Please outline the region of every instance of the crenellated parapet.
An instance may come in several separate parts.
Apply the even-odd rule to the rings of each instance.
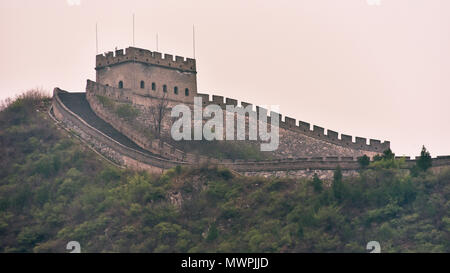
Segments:
[[[343,172],[354,172],[361,169],[356,157],[334,156],[312,157],[292,157],[270,160],[233,160],[227,159],[221,160],[190,153],[186,153],[158,140],[154,140],[149,143],[157,153],[153,154],[145,153],[123,144],[113,139],[99,129],[91,125],[66,106],[60,98],[70,93],[55,87],[53,96],[52,107],[49,112],[52,117],[58,120],[59,124],[74,132],[101,154],[118,164],[134,169],[147,170],[151,172],[160,172],[165,169],[174,167],[178,165],[193,166],[206,163],[218,164],[245,175],[265,175],[269,173],[279,176],[294,176],[305,177],[305,173],[324,173],[327,178],[331,178],[335,169],[340,166]],[[439,156],[432,159],[432,168],[447,168],[450,164],[450,156]],[[414,166],[418,158],[414,159],[407,157],[397,157],[405,160],[401,168],[408,169]],[[116,123],[117,128],[121,129],[124,124]],[[130,136],[134,142],[140,140]]]
[[[96,55],[96,70],[118,64],[130,62],[137,62],[145,64],[157,66],[166,68],[178,70],[184,72],[189,72],[196,73],[196,63],[195,59],[187,58],[179,56],[174,56],[170,54],[163,54],[159,52],[142,49],[133,47],[129,47],[125,49],[125,51],[121,49],[113,51],[107,52],[103,54]]]
[[[288,130],[308,136],[313,138],[340,146],[357,150],[381,153],[390,148],[390,142],[373,139],[369,139],[369,141],[365,138],[357,136],[354,139],[351,135],[341,134],[332,130],[327,130],[322,127],[302,121],[298,121],[295,119],[287,116],[283,117],[280,113],[273,113],[279,117],[279,127]],[[139,94],[133,94],[131,90],[115,88],[110,86],[105,86],[95,82],[88,80],[86,90],[88,95],[94,93],[108,96],[117,100],[130,102],[139,100],[137,98],[133,98],[133,96],[139,96]],[[245,102],[240,102],[236,99],[226,98],[222,96],[205,94],[197,93],[196,96],[202,98],[203,107],[213,104],[219,106],[226,111],[226,105],[231,105],[237,107],[250,107],[252,113],[257,114],[264,110],[271,114],[272,112],[259,106],[253,106],[252,104]],[[270,115],[268,118],[268,122],[270,122]]]
[[[313,138],[353,149],[380,153],[390,148],[390,141],[382,141],[374,139],[369,139],[369,141],[365,138],[357,136],[353,139],[352,135],[340,134],[340,138],[338,132],[331,130],[326,130],[322,127],[302,121],[286,116],[284,117],[278,113],[273,113],[279,116],[279,127],[285,129],[300,133]],[[204,94],[198,93],[197,96],[202,98],[203,107],[205,107],[211,104],[219,105],[222,109],[226,110],[226,105],[230,105],[244,107],[250,106],[256,114],[263,110],[268,113],[272,113],[269,111],[259,106],[253,106],[252,104],[245,102],[238,102],[237,100],[221,96],[213,95],[211,99],[209,94]],[[270,122],[270,117],[267,118]]]

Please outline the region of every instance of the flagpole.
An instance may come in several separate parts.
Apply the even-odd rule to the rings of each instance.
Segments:
[[[98,25],[97,21],[95,26],[96,38],[96,54],[98,54],[98,30],[97,23]]]
[[[195,25],[193,25],[193,56],[194,60],[196,58],[195,47]]]

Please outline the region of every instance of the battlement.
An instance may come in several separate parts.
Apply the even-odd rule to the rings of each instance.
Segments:
[[[53,94],[52,106],[49,110],[49,115],[60,126],[72,132],[105,158],[116,164],[139,170],[146,170],[159,173],[163,170],[179,165],[194,166],[207,162],[229,168],[236,172],[246,175],[267,175],[303,177],[308,173],[312,174],[323,172],[329,174],[327,178],[332,178],[333,172],[338,166],[344,171],[358,171],[361,167],[358,161],[358,157],[350,156],[323,156],[301,157],[289,157],[277,159],[255,160],[224,159],[220,161],[214,158],[191,153],[187,153],[157,139],[153,139],[143,143],[140,137],[134,134],[125,134],[135,143],[142,143],[143,148],[155,153],[146,153],[139,149],[134,148],[123,142],[112,138],[102,131],[101,127],[94,127],[78,115],[75,110],[66,105],[64,98],[70,96],[68,92],[55,88]],[[121,132],[126,133],[130,124],[112,116],[101,104],[95,101],[95,96],[89,92],[85,95],[95,113],[100,117],[107,118],[107,122],[111,122],[112,126]],[[432,159],[432,168],[438,169],[450,167],[450,156],[438,156]],[[409,157],[395,157],[404,159],[405,164],[400,167],[407,170],[416,165],[416,160]],[[92,83],[88,84],[88,88],[93,87]]]
[[[279,126],[280,128],[302,133],[307,136],[341,146],[363,151],[382,152],[390,148],[390,142],[388,141],[381,142],[380,140],[372,139],[367,140],[366,138],[356,136],[353,142],[353,137],[345,134],[340,134],[340,139],[338,132],[331,130],[327,130],[322,127],[305,122],[296,120],[296,119],[286,116],[284,117],[280,114],[276,113],[279,117]],[[203,94],[199,93],[196,95],[202,98],[202,102],[204,107],[211,104],[219,105],[221,108],[225,110],[227,105],[239,106],[239,103],[236,99],[226,98],[222,96],[212,95],[212,100],[208,94]],[[251,111],[257,113],[263,110],[267,110],[259,106],[253,107],[253,105],[249,103],[240,101],[240,106],[243,107],[251,106],[253,110]],[[270,122],[270,117],[268,119]]]
[[[110,66],[123,63],[130,62],[136,62],[178,70],[185,72],[189,72],[196,73],[196,63],[195,59],[180,57],[182,56],[174,56],[170,54],[163,54],[159,52],[133,47],[127,47],[129,48],[116,50],[115,52],[112,51],[101,54],[96,55],[96,70]]]
[[[331,130],[327,130],[322,127],[315,125],[311,126],[308,122],[298,121],[293,118],[287,116],[283,117],[280,113],[270,112],[270,116],[274,114],[279,117],[279,127],[282,129],[288,130],[329,143],[356,150],[381,153],[390,148],[390,142],[388,141],[381,142],[380,140],[363,138],[358,136],[354,137]],[[263,110],[268,114],[267,109],[244,102],[240,102],[236,99],[226,98],[222,96],[197,93],[196,96],[202,98],[203,107],[205,107],[212,104],[220,106],[225,111],[227,105],[232,105],[236,107],[251,107],[251,115],[257,114]],[[132,101],[130,94],[126,89],[121,89],[103,85],[88,80],[86,90],[89,96],[91,92],[98,92],[112,96],[119,100]],[[271,119],[269,115],[267,122],[270,123]]]

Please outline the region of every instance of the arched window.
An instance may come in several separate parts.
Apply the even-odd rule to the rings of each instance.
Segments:
[[[145,83],[146,82],[142,81],[140,83],[140,88],[143,89],[145,88]]]
[[[156,90],[156,86],[155,82],[152,82],[152,90],[155,91]]]
[[[167,92],[167,85],[163,85],[163,92]]]
[[[174,94],[176,94],[177,96],[178,92],[178,88],[176,85],[174,88]]]
[[[123,87],[123,81],[119,81],[118,86],[118,88],[122,89]]]
[[[189,96],[189,90],[187,87],[185,90],[185,96]]]

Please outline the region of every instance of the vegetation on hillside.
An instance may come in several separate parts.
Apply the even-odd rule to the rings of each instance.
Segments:
[[[385,154],[362,170],[359,177],[343,178],[338,168],[330,187],[316,176],[312,179],[293,179],[242,177],[233,175],[229,170],[211,166],[194,169],[177,167],[158,175],[120,169],[107,163],[64,131],[55,126],[46,113],[50,98],[33,93],[29,93],[6,105],[0,115],[0,252],[65,252],[68,241],[80,241],[82,252],[366,252],[366,243],[374,240],[380,242],[382,252],[450,252],[450,170],[435,174],[428,168],[417,168],[414,173],[400,168],[402,161]]]

